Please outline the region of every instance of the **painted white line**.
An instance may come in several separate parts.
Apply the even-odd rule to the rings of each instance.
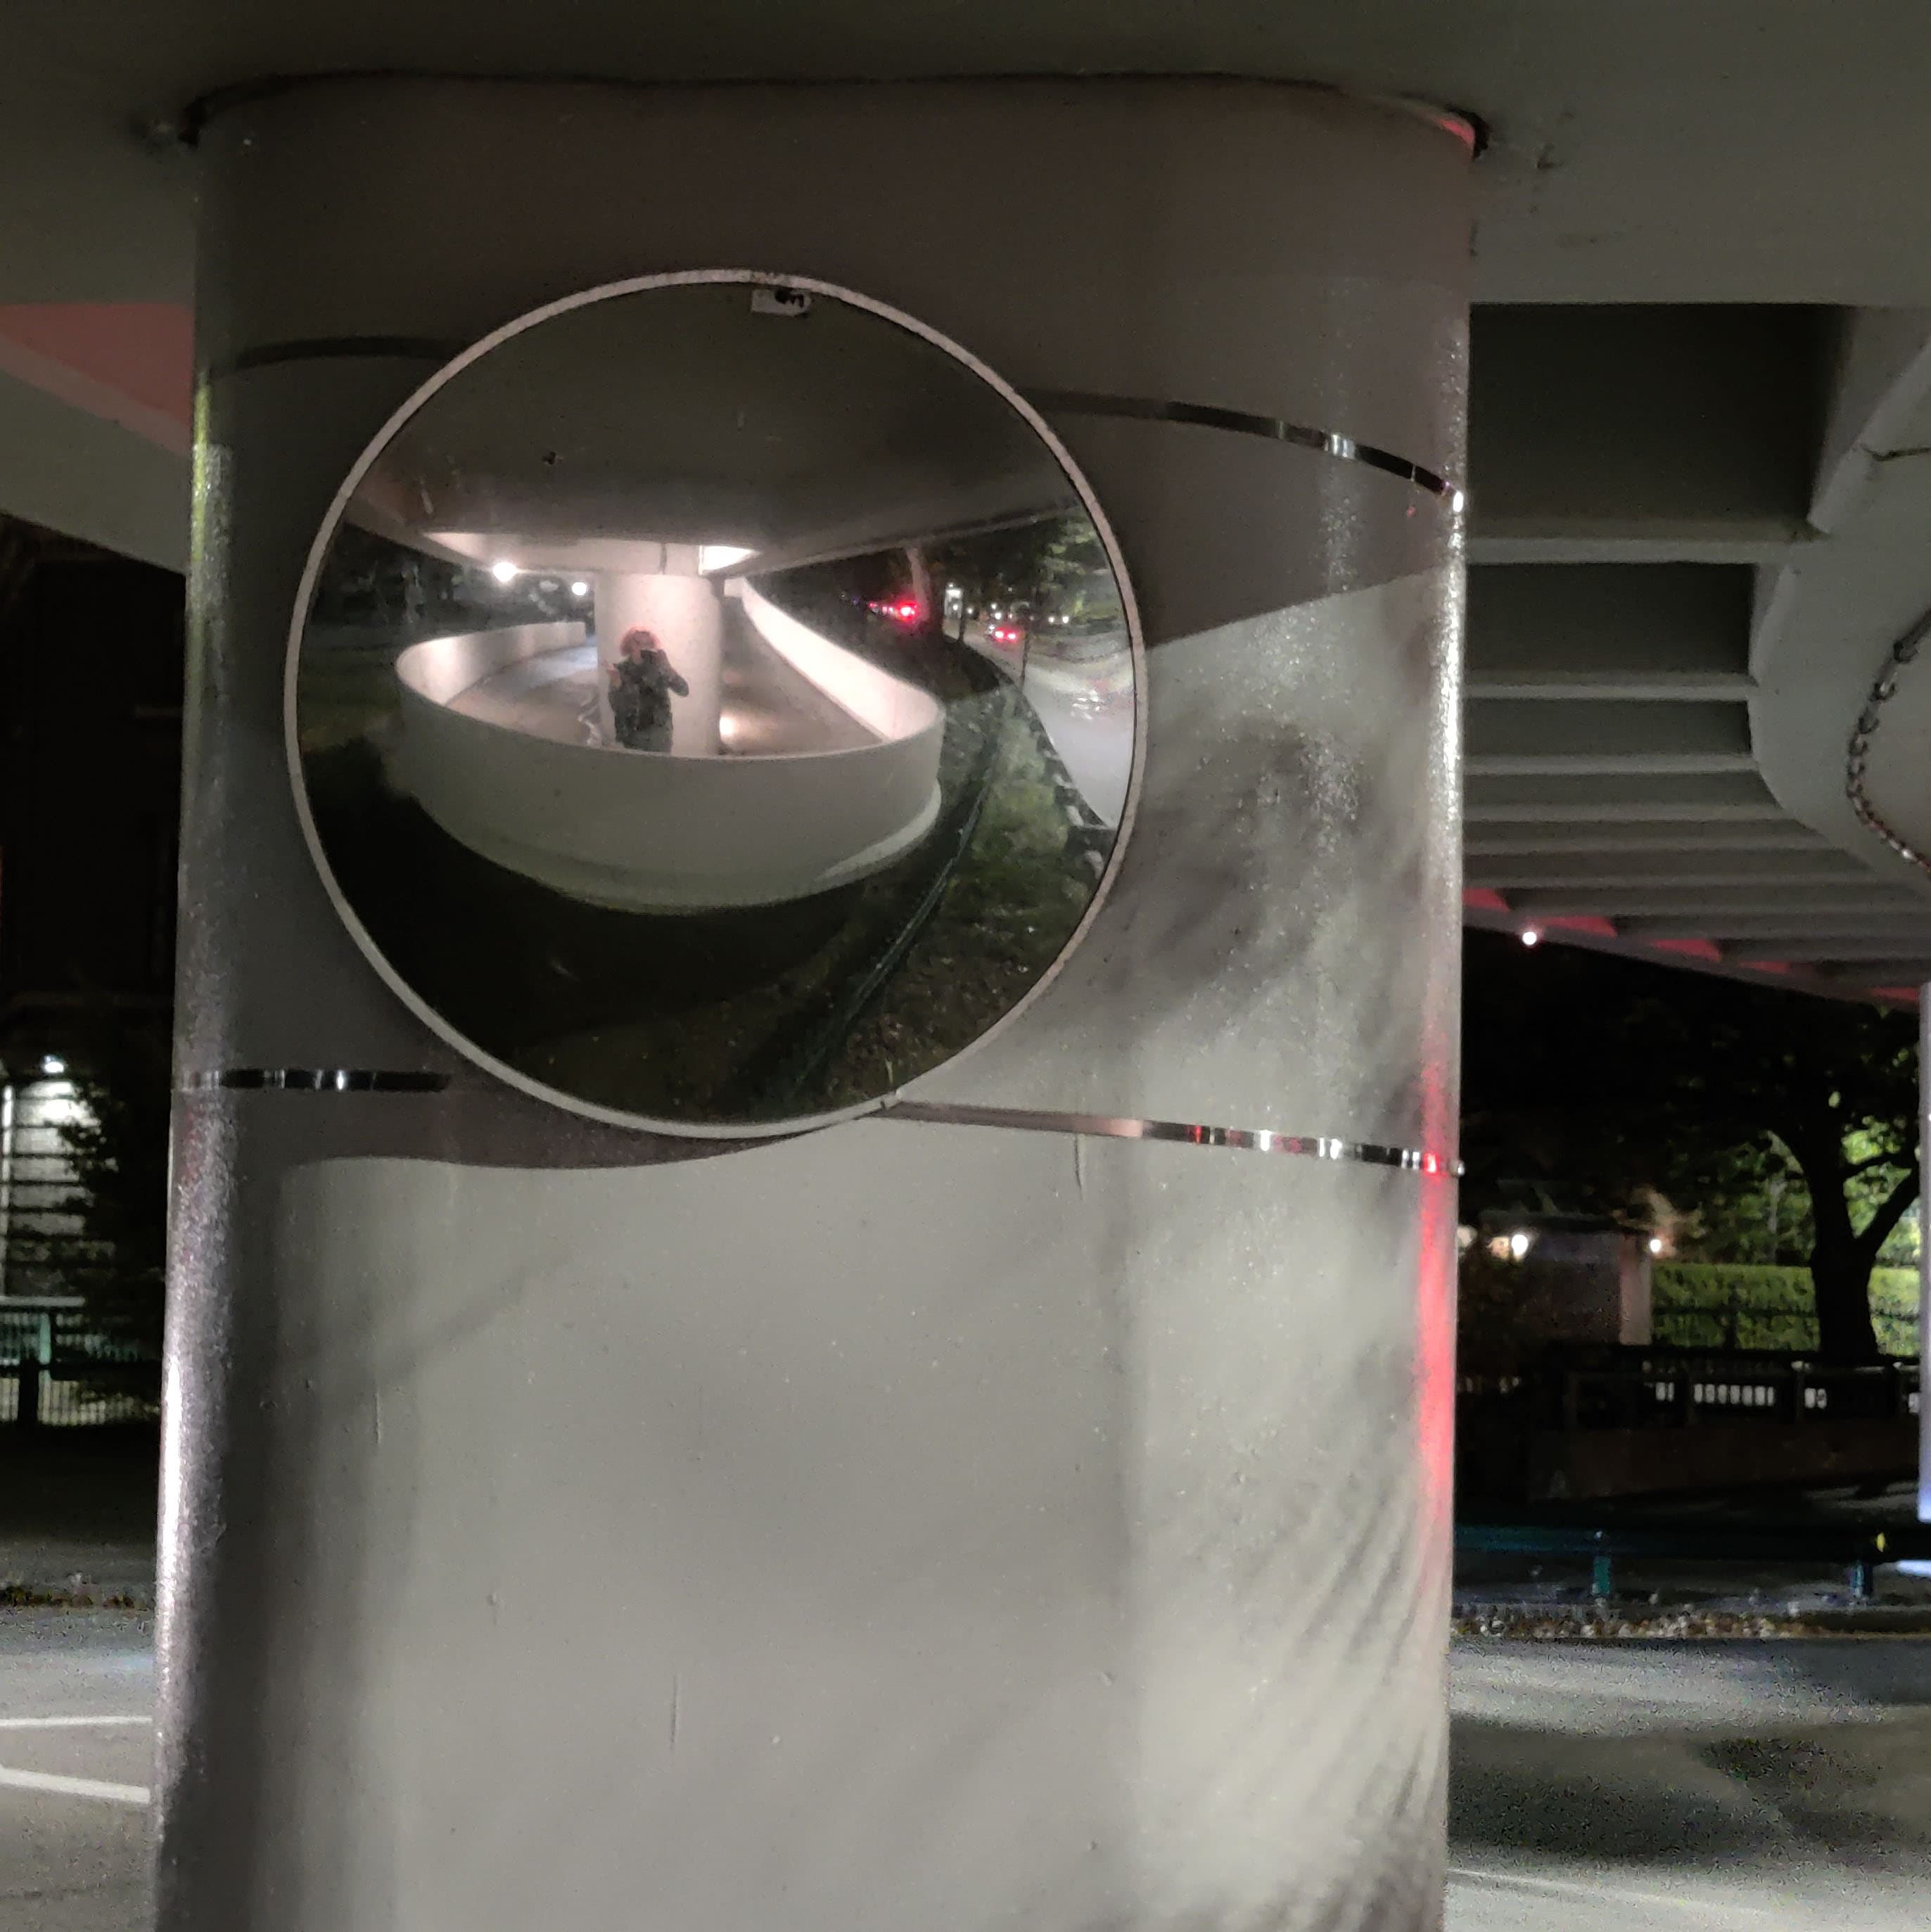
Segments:
[[[0,1766],[0,1786],[94,1799],[137,1807],[148,1806],[152,1795],[148,1787],[112,1783],[96,1780],[28,1771]]]
[[[1733,1902],[1724,1898],[1692,1898],[1662,1891],[1640,1891],[1507,1871],[1450,1866],[1447,1874],[1450,1880],[1498,1888],[1522,1890],[1550,1894],[1651,1906],[1670,1906],[1684,1911],[1741,1917],[1767,1917],[1774,1916],[1768,1907]]]
[[[149,1726],[154,1722],[151,1717],[142,1714],[115,1714],[0,1718],[0,1731]]]

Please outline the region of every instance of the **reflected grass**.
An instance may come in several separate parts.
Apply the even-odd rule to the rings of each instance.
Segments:
[[[1070,847],[1058,792],[1066,774],[1028,706],[1002,686],[953,704],[941,766],[942,814],[934,836],[883,874],[802,902],[694,916],[621,912],[582,904],[482,859],[451,838],[385,780],[360,686],[346,675],[310,692],[304,676],[299,724],[310,806],[343,894],[392,968],[462,1036],[529,1078],[612,1110],[692,1124],[764,1123],[838,1109],[879,1097],[970,1044],[1009,1010],[1064,949],[1091,898],[1093,862]],[[930,906],[905,944],[913,908]],[[945,836],[970,814],[962,843]],[[854,1010],[852,996],[877,981]]]

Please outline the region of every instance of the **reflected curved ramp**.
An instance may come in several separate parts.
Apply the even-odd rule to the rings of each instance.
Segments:
[[[791,902],[862,879],[896,860],[925,836],[937,818],[943,712],[935,700],[809,633],[823,657],[774,652],[748,624],[733,622],[724,716],[724,754],[696,758],[628,749],[598,742],[597,652],[580,624],[532,625],[439,638],[409,647],[396,659],[403,729],[392,775],[447,833],[479,855],[571,897],[619,910],[691,912]]]

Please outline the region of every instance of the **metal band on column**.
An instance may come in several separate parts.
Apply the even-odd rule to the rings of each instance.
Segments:
[[[1349,436],[1262,415],[1207,405],[1067,390],[1030,391],[1026,399],[1043,413],[1093,416],[1185,424],[1249,435],[1309,449],[1340,460],[1358,462],[1398,478],[1444,501],[1452,512],[1459,513],[1465,508],[1465,494],[1459,486],[1434,471],[1389,451]]]

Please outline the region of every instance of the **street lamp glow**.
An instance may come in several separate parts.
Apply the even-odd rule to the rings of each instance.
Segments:
[[[1653,1256],[1660,1256],[1665,1251],[1665,1242],[1660,1236],[1651,1236],[1648,1241],[1648,1252]]]
[[[1533,948],[1539,944],[1542,936],[1538,928],[1532,927],[1522,928],[1520,936],[1522,944],[1526,947]]]
[[[1531,1244],[1531,1237],[1525,1232],[1518,1230],[1510,1235],[1508,1243],[1510,1254],[1515,1261],[1520,1262],[1525,1257]]]
[[[499,584],[508,585],[519,574],[517,566],[508,560],[498,560],[490,566],[490,574]]]

